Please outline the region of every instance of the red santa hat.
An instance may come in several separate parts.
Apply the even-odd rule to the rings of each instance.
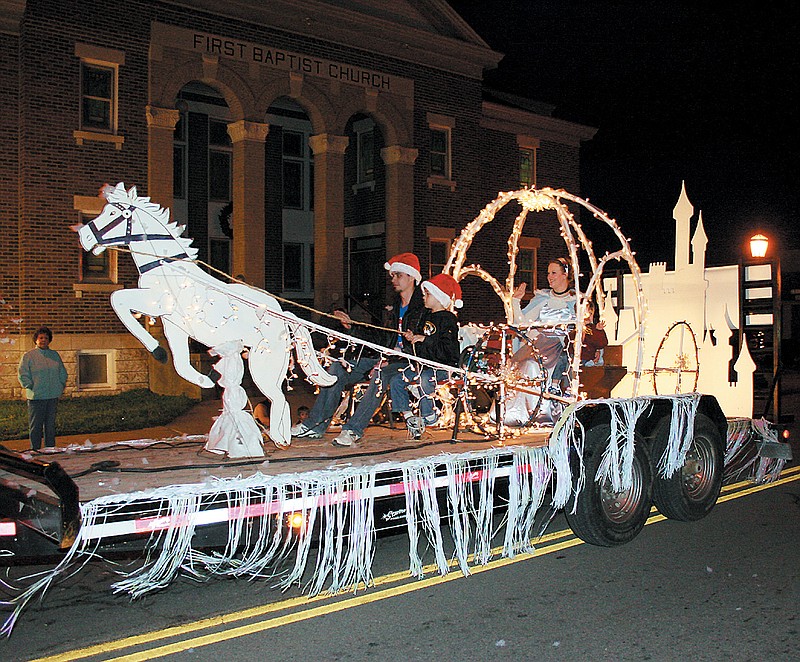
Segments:
[[[384,266],[387,271],[404,273],[413,277],[416,284],[419,284],[421,280],[420,265],[419,259],[412,253],[401,253],[391,258]]]
[[[459,309],[463,307],[462,294],[461,288],[458,282],[451,276],[447,274],[439,274],[422,283],[421,288],[428,292],[438,300],[445,308],[449,309],[454,308]]]

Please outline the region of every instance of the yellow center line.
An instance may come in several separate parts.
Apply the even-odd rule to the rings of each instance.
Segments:
[[[790,474],[782,477],[771,483],[756,485],[743,489],[733,494],[722,495],[718,498],[717,503],[723,503],[732,499],[741,497],[769,489],[798,480],[800,479],[800,475],[796,471],[791,472],[784,472],[784,474]]]
[[[419,580],[410,581],[404,584],[374,592],[367,593],[334,603],[234,628],[222,632],[205,635],[136,653],[114,658],[108,658],[122,662],[135,662],[153,659],[180,652],[245,636],[329,614],[340,612],[348,609],[402,595],[462,578],[461,573],[451,572],[446,575],[439,575]],[[538,549],[532,554],[524,553],[512,558],[497,559],[484,566],[470,567],[470,574],[478,574],[578,545],[585,544],[581,539],[574,538],[550,546],[544,549]]]
[[[334,613],[445,583],[462,577],[460,571],[416,580],[405,570],[375,578],[371,588],[390,585],[399,582],[405,583],[376,591],[370,591],[331,603],[337,596],[322,594],[312,597],[304,596],[203,619],[184,625],[166,628],[38,659],[31,662],[66,662],[114,652],[204,630],[232,625],[234,623],[297,608],[299,611],[215,633],[200,636],[112,659],[128,661],[148,660],[248,635]],[[541,536],[536,543],[546,547],[536,547],[533,553],[522,553],[512,558],[498,558],[485,565],[470,567],[470,574],[474,575],[504,567],[522,561],[556,552],[585,543],[574,536],[571,530],[566,529]],[[721,503],[800,480],[800,466],[785,470],[779,479],[771,483],[755,486],[748,480],[724,487],[717,503]],[[653,508],[654,514],[647,519],[647,526],[667,519]],[[438,570],[434,563],[423,567],[423,573],[434,573]],[[310,605],[321,602],[329,603],[305,609]],[[492,550],[493,556],[503,549],[499,547]],[[454,561],[450,566],[454,569],[458,566]]]
[[[273,613],[324,601],[329,601],[337,597],[324,593],[313,597],[303,596],[287,599],[279,602],[215,616],[179,626],[175,626],[96,645],[70,652],[37,659],[31,662],[60,662],[81,659],[153,642],[205,629],[219,627]],[[375,578],[370,588],[373,588],[411,579],[408,569]],[[545,544],[573,535],[572,530],[566,529],[544,535],[537,539],[537,544]],[[437,573],[437,565],[431,564],[423,567],[423,574]],[[503,548],[499,547],[492,549],[492,556],[499,554]],[[451,567],[456,568],[458,563],[452,562]],[[367,590],[362,584],[358,590]],[[528,559],[535,555],[525,554]]]

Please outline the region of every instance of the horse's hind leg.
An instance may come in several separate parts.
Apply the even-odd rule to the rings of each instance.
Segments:
[[[198,372],[195,368],[191,366],[188,339],[188,334],[176,325],[170,322],[168,318],[162,316],[163,330],[173,356],[173,364],[178,375],[184,379],[203,388],[212,388],[215,384],[210,378]]]
[[[268,352],[263,349],[254,348],[249,353],[249,367],[252,378],[255,384],[259,389],[271,402],[270,417],[270,429],[269,436],[275,443],[282,446],[289,445],[291,438],[291,417],[290,408],[282,390],[282,385],[285,378],[289,360],[289,353],[278,350]]]

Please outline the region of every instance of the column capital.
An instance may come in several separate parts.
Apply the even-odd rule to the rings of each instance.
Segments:
[[[381,157],[386,165],[400,164],[413,165],[418,157],[418,149],[409,147],[405,147],[398,145],[393,145],[381,149]]]
[[[227,131],[233,143],[237,143],[243,141],[265,142],[267,136],[269,131],[269,124],[249,121],[245,120],[239,120],[228,124]]]
[[[331,134],[318,134],[309,137],[309,144],[315,156],[329,153],[333,153],[343,155],[349,143],[349,137]]]
[[[146,105],[146,115],[148,127],[168,129],[174,130],[180,118],[180,111],[176,109],[160,107],[151,105]]]

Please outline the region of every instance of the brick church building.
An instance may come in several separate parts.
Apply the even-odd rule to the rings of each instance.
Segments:
[[[85,395],[148,387],[165,393],[183,388],[125,330],[108,304],[111,291],[135,286],[138,275],[129,256],[109,250],[96,257],[84,253],[71,227],[98,214],[104,202],[97,194],[101,184],[123,182],[171,210],[173,219],[185,225],[202,262],[280,297],[327,312],[334,306],[377,312],[387,298],[384,264],[387,256],[410,250],[420,256],[424,277],[441,270],[453,239],[498,192],[528,186],[553,186],[579,193],[579,147],[595,130],[551,117],[552,108],[514,94],[485,89],[483,75],[503,59],[443,0],[281,0],[223,3],[206,0],[128,0],[123,4],[101,0],[5,0],[0,3],[0,295],[0,398],[20,397],[15,368],[21,353],[31,347],[30,332],[42,323],[50,326],[69,373],[68,394]],[[520,278],[544,284],[543,263],[564,251],[554,218],[528,223],[521,241]],[[514,216],[510,211],[473,243],[472,260],[503,278],[507,270],[506,239]],[[465,283],[464,320],[500,319],[503,310],[487,285],[475,279]]]

